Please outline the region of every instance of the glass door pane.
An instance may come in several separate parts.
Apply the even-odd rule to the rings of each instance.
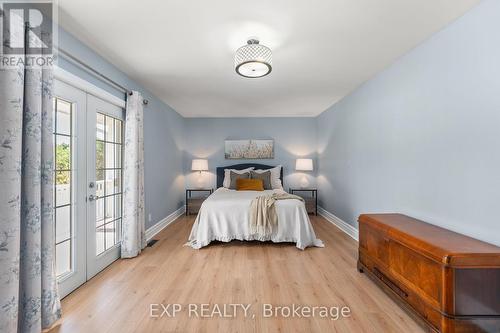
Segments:
[[[87,143],[88,151],[87,172],[88,182],[94,185],[88,188],[87,227],[87,278],[92,277],[119,257],[120,251],[122,216],[122,187],[123,115],[122,109],[96,97],[88,95],[87,124]]]
[[[123,148],[121,134],[123,125],[123,121],[101,113],[97,113],[96,118],[96,185],[97,200],[96,201],[96,254],[98,255],[114,246],[120,242],[121,216],[122,180],[121,153]]]
[[[73,108],[72,103],[56,97],[54,100],[54,131],[55,173],[54,177],[55,181],[54,188],[54,216],[56,232],[56,274],[59,277],[72,272],[72,247],[73,225],[73,205],[72,201],[73,191],[72,180],[72,139],[73,135],[72,120]]]
[[[85,257],[86,235],[85,180],[86,167],[85,162],[85,142],[82,138],[85,134],[85,128],[86,94],[80,90],[55,79],[55,95],[53,99],[53,131],[54,153],[54,200],[53,204],[55,233],[55,250],[56,272],[61,296],[63,297],[80,285],[86,280],[86,264]]]

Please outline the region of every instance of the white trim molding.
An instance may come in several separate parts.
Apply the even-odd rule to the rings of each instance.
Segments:
[[[154,236],[160,232],[169,225],[185,213],[185,207],[184,205],[178,209],[146,230],[146,241],[147,241],[151,240]]]
[[[328,211],[321,207],[318,207],[318,214],[325,218],[328,221],[336,226],[342,231],[352,238],[357,241],[359,240],[358,233],[358,229],[349,224]]]
[[[88,93],[94,96],[104,100],[112,104],[121,108],[125,108],[126,104],[125,100],[115,96],[87,81],[59,67],[54,67],[54,78],[75,87]]]

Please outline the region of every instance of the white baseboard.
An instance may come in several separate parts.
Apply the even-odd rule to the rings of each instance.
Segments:
[[[336,226],[345,233],[358,242],[358,231],[357,229],[328,211],[321,207],[318,207],[318,214],[324,217],[328,221]],[[174,221],[185,213],[185,206],[182,206],[171,214],[166,217],[151,227],[146,230],[146,240],[148,241]]]
[[[335,225],[336,226],[341,230],[352,238],[357,241],[359,240],[358,234],[358,230],[354,227],[323,208],[322,207],[318,207],[318,214],[322,216],[328,221]]]
[[[157,234],[165,228],[171,223],[181,216],[185,213],[185,207],[184,205],[157,223],[146,230],[146,240],[148,241],[150,240]]]

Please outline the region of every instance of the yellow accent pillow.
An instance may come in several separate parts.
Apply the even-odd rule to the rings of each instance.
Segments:
[[[262,179],[252,179],[240,178],[236,180],[236,190],[241,191],[262,191],[264,190],[263,181]]]

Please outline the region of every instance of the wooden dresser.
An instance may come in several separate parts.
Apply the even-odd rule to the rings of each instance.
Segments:
[[[429,332],[457,333],[476,332],[491,332],[500,333],[500,247],[495,246],[400,214],[367,214],[359,216],[359,252],[358,269],[373,278],[381,287],[429,328]]]

